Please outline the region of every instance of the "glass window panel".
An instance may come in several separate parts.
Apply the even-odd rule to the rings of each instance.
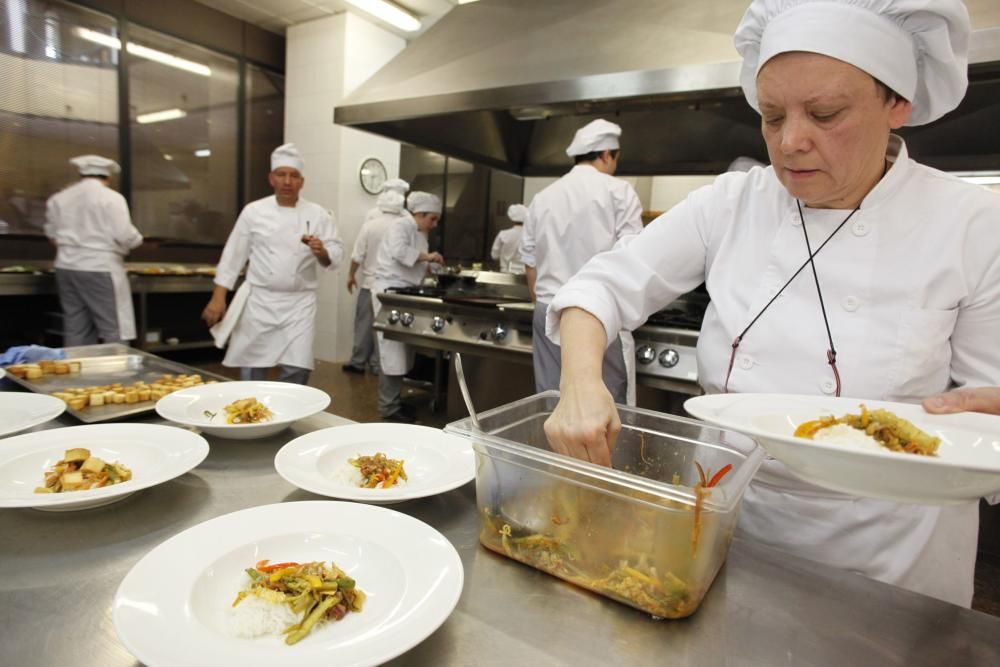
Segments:
[[[119,161],[118,125],[117,23],[112,17],[68,4],[33,0],[0,0],[0,233],[42,235],[46,199],[78,177],[67,160],[76,155],[96,153]]]
[[[284,91],[285,81],[282,75],[248,64],[246,72],[246,109],[245,114],[246,132],[245,155],[245,190],[246,202],[272,195],[274,190],[269,186],[266,176],[270,170],[270,153],[283,142],[284,106]]]
[[[133,219],[146,236],[212,244],[224,243],[236,217],[238,64],[236,60],[151,30],[133,25],[129,27],[128,66],[130,104]]]

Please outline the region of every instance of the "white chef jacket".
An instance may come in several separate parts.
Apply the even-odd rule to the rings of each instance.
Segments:
[[[838,356],[843,395],[865,399],[914,402],[954,386],[1000,385],[1000,196],[910,160],[903,140],[893,135],[886,158],[893,164],[851,219],[814,259]],[[638,327],[652,313],[705,280],[711,296],[697,348],[699,380],[707,393],[721,392],[735,339],[808,256],[796,204],[769,167],[722,175],[649,225],[639,238],[593,260],[554,297],[548,315],[548,332],[556,337],[559,311],[575,305],[600,318],[609,338],[620,329]],[[800,480],[771,458],[765,462],[745,497],[740,527],[747,536],[796,554],[966,606],[971,602],[978,524],[978,504],[941,507],[896,504],[833,493]],[[732,370],[729,391],[834,394],[835,386],[826,355],[828,343],[812,273],[807,269],[792,283],[744,337]],[[850,211],[803,209],[812,248],[817,248]]]
[[[294,207],[280,207],[274,195],[250,203],[244,207],[227,241],[217,268],[215,283],[232,290],[242,268],[249,261],[245,282],[250,292],[231,337],[224,365],[246,367],[269,367],[280,364],[312,369],[314,329],[319,270],[322,266],[301,238],[307,233],[320,238],[331,260],[329,271],[338,267],[344,256],[343,245],[331,214],[322,207],[300,197]]]
[[[48,198],[44,233],[58,245],[54,267],[82,271],[110,271],[112,267],[119,267],[130,250],[142,244],[144,238],[131,221],[127,203],[124,197],[95,178],[84,178]]]
[[[131,340],[136,338],[136,331],[130,284],[124,268],[124,257],[134,248],[142,244],[144,238],[131,221],[127,203],[124,197],[95,178],[84,178],[49,198],[46,209],[45,234],[57,244],[57,251],[54,268],[81,271],[107,272],[111,275],[120,339]]]
[[[361,288],[370,290],[373,288],[375,271],[377,266],[380,246],[386,232],[394,221],[403,219],[402,214],[385,212],[376,209],[378,215],[367,218],[362,225],[354,244],[351,259],[359,265],[360,281]]]
[[[427,261],[418,261],[419,256],[428,251],[428,240],[426,235],[421,233],[414,218],[400,218],[393,221],[386,232],[379,248],[374,276],[378,291],[382,291],[388,286],[413,286],[421,283],[427,271]]]
[[[577,164],[567,174],[537,194],[531,202],[521,241],[521,259],[526,266],[535,267],[537,272],[535,290],[537,301],[548,304],[555,294],[586,262],[599,253],[610,250],[619,239],[642,231],[641,213],[642,207],[636,192],[628,182],[603,173],[589,164]]]
[[[520,258],[520,247],[524,229],[523,224],[513,226],[498,233],[491,250],[492,259],[499,260],[500,270],[504,272],[520,274],[524,274],[524,265]]]
[[[377,217],[379,217],[385,213],[377,206],[368,211],[366,214],[365,221],[367,221]],[[399,215],[412,219],[413,217],[409,210],[404,207],[401,211]]]

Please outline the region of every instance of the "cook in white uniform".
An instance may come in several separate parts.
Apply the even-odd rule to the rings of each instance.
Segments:
[[[410,212],[405,209],[405,199],[410,187],[408,182],[399,178],[393,178],[386,181],[383,185],[383,190],[382,194],[389,192],[396,192],[404,197],[404,202],[403,215],[410,216]],[[377,203],[376,206],[369,210],[366,215],[366,220],[382,215],[380,208]]]
[[[379,248],[372,293],[372,303],[375,316],[380,312],[382,305],[377,296],[387,288],[419,285],[427,273],[429,263],[444,264],[443,258],[439,252],[429,252],[427,234],[436,226],[442,211],[441,199],[433,194],[417,191],[410,194],[407,201],[412,217],[402,217],[391,223]],[[414,351],[402,342],[387,339],[378,331],[377,336],[381,369],[378,388],[378,410],[383,419],[402,422],[413,422],[414,418],[401,404],[402,377],[412,368]]]
[[[124,267],[124,258],[130,250],[142,244],[143,238],[131,221],[127,202],[121,194],[110,189],[111,174],[120,172],[119,164],[109,159],[95,155],[83,155],[70,160],[81,176],[79,181],[50,197],[47,203],[45,234],[57,247],[55,275],[63,316],[65,346],[70,346],[131,340],[136,337],[133,306],[130,286]]]
[[[559,389],[561,364],[559,346],[545,336],[545,313],[556,292],[591,258],[612,248],[620,239],[642,232],[641,204],[635,191],[628,182],[612,177],[616,171],[621,127],[599,118],[578,130],[566,151],[576,164],[569,173],[537,194],[530,204],[522,238],[521,255],[535,307],[533,326],[533,360],[536,391]],[[616,402],[634,405],[634,345],[630,331],[622,331],[606,351],[603,361],[603,378]]]
[[[1000,385],[1000,196],[913,161],[894,129],[933,121],[959,105],[967,87],[968,12],[959,0],[836,1],[754,0],[737,29],[735,40],[743,59],[743,89],[751,105],[758,110],[772,166],[722,175],[649,225],[639,238],[591,261],[553,299],[548,318],[550,334],[562,336],[564,373],[562,400],[545,429],[559,450],[607,464],[619,423],[594,367],[605,344],[619,329],[639,326],[650,314],[705,280],[711,296],[697,348],[699,379],[706,392],[760,392],[800,393],[914,402],[954,386]],[[978,504],[942,507],[894,504],[831,492],[798,479],[775,460],[767,460],[745,496],[739,529],[747,537],[798,555],[965,606],[971,603],[978,528]]]
[[[347,287],[349,293],[353,293],[353,288],[359,285],[356,272],[361,271],[360,288],[355,310],[354,329],[354,343],[351,359],[341,367],[345,372],[364,373],[366,364],[373,373],[378,373],[378,351],[372,326],[374,318],[371,292],[381,242],[389,226],[395,221],[404,217],[404,195],[396,189],[387,189],[378,196],[377,207],[379,215],[366,217],[353,247]]]
[[[272,152],[269,182],[276,194],[253,202],[243,209],[225,246],[217,269],[214,292],[202,315],[209,326],[218,325],[232,332],[223,365],[240,368],[243,380],[266,380],[268,368],[281,366],[280,380],[305,384],[314,365],[313,346],[319,268],[334,270],[343,258],[343,246],[331,214],[322,207],[298,196],[304,184],[304,161],[293,144],[284,144]],[[241,271],[249,260],[245,280],[226,313],[226,293],[233,288]],[[216,335],[217,345],[225,337]]]
[[[500,272],[522,274],[526,271],[520,256],[520,248],[524,225],[528,212],[527,207],[522,204],[514,204],[508,207],[507,217],[513,222],[513,226],[498,233],[491,250],[491,258],[499,261]]]

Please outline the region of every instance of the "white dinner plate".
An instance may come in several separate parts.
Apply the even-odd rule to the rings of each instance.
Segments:
[[[160,399],[156,405],[156,412],[165,419],[182,424],[197,427],[209,435],[234,439],[251,439],[265,437],[279,432],[298,420],[314,415],[326,409],[330,402],[330,396],[320,389],[286,382],[252,381],[234,381],[194,386],[176,391]],[[273,419],[259,424],[226,424],[225,406],[238,400],[251,397],[266,405],[273,412]]]
[[[6,376],[6,372],[5,369],[1,368],[0,369],[0,380],[1,380]]]
[[[460,557],[450,542],[435,529],[403,513],[370,505],[324,501],[304,501],[260,506],[214,518],[184,531],[155,547],[134,566],[119,586],[113,603],[113,621],[123,645],[146,665],[200,667],[239,665],[243,667],[312,667],[377,665],[399,655],[426,638],[446,620],[459,600],[464,576]],[[251,638],[236,637],[230,625],[231,603],[245,580],[244,570],[264,558],[274,562],[332,561],[352,578],[367,597],[360,612],[348,614],[342,621],[321,624],[297,644],[288,647],[280,635]]]
[[[44,423],[61,415],[66,410],[66,403],[61,399],[44,394],[16,392],[0,392],[0,437],[10,435],[34,426]]]
[[[31,507],[42,510],[61,511],[88,509],[121,500],[139,490],[168,481],[185,473],[199,465],[209,453],[209,446],[204,438],[187,430],[163,425],[119,423],[89,425],[51,429],[17,436],[0,441],[0,508]],[[121,463],[132,470],[132,480],[97,489],[49,494],[36,494],[33,489],[43,485],[44,472],[64,457],[65,451],[77,447],[89,448],[92,455],[107,461]]]
[[[433,428],[412,425],[374,423],[346,425],[321,429],[296,438],[280,449],[275,458],[275,469],[284,479],[302,489],[325,496],[377,504],[388,504],[442,493],[463,485],[475,477],[475,457],[470,441]],[[359,455],[373,455],[381,451],[390,458],[404,460],[404,469],[408,478],[405,484],[387,489],[367,489],[352,485],[345,478],[350,465],[348,460]]]
[[[684,407],[692,415],[711,424],[740,431],[757,439],[768,452],[804,480],[836,491],[899,502],[923,504],[955,504],[971,501],[1000,491],[1000,417],[976,413],[929,415],[918,405],[846,398],[799,395],[762,394],[716,394],[688,399]],[[938,455],[932,457],[891,451],[886,449],[870,450],[794,437],[798,424],[824,416],[857,413],[862,402],[870,409],[883,408],[913,423],[924,431],[941,439]]]

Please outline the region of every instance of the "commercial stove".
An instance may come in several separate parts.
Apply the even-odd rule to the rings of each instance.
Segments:
[[[461,352],[465,355],[483,357],[521,364],[531,364],[533,306],[522,277],[490,272],[480,272],[444,287],[432,286],[393,288],[378,296],[384,305],[375,321],[375,328],[391,338],[429,349]],[[635,331],[637,382],[643,385],[690,395],[699,393],[695,349],[708,298],[702,287],[656,313],[641,327]]]

